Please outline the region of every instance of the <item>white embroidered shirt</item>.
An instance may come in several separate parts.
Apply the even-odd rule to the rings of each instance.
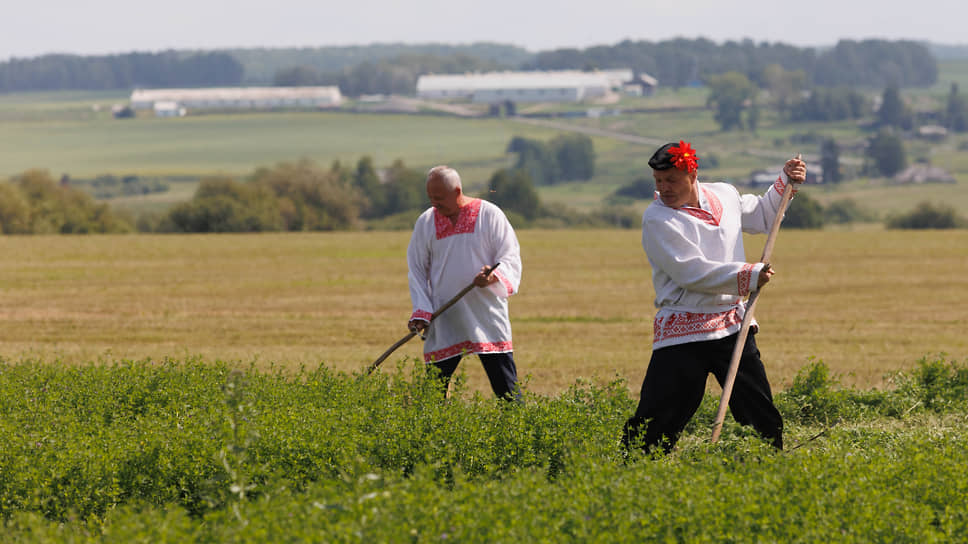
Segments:
[[[700,207],[673,208],[666,205],[657,197],[644,212],[642,223],[642,243],[651,266],[658,311],[653,322],[653,349],[690,342],[723,338],[739,331],[745,311],[745,297],[757,289],[758,276],[764,264],[747,262],[741,233],[768,233],[776,214],[788,179],[782,172],[775,183],[761,196],[749,194],[741,195],[735,187],[726,183],[699,183]]]
[[[513,351],[511,329],[508,312],[508,298],[518,291],[522,270],[519,245],[513,229],[503,212],[495,205],[485,200],[473,199],[461,208],[456,224],[430,207],[417,219],[408,248],[409,284],[413,310],[411,318],[429,321],[434,312],[472,282],[483,266],[500,265],[494,273],[499,281],[484,288],[473,288],[458,302],[448,309],[429,326],[424,346],[425,362],[439,361],[466,353],[503,353]]]

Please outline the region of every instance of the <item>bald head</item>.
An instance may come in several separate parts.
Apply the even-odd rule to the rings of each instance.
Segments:
[[[442,188],[451,191],[461,187],[461,180],[457,170],[445,165],[440,165],[431,169],[428,173],[427,179],[428,187],[432,183],[440,183]]]
[[[438,212],[447,217],[456,218],[460,212],[460,208],[467,200],[462,192],[461,181],[457,171],[445,165],[441,165],[433,168],[428,172],[426,188],[427,194],[431,204]]]

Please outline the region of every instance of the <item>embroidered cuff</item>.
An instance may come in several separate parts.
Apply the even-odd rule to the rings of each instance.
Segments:
[[[429,323],[432,317],[432,313],[422,310],[415,310],[412,314],[409,321],[417,320],[421,320],[425,321]]]
[[[751,290],[756,288],[756,283],[758,283],[758,277],[753,278],[757,265],[749,263],[745,263],[742,267],[737,277],[739,296],[747,296],[751,291]]]
[[[514,291],[513,286],[509,279],[498,269],[493,273],[498,280],[498,283],[490,285],[494,290],[494,292],[500,296],[511,296]]]
[[[773,185],[773,187],[781,197],[785,189],[787,183],[790,183],[785,173],[781,171],[777,179]],[[792,194],[795,195],[799,189],[798,184],[793,184]]]

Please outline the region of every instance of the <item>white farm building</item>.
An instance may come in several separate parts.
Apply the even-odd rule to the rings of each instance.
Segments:
[[[417,95],[421,98],[440,100],[454,99],[469,100],[476,103],[527,102],[575,102],[602,97],[620,88],[634,77],[631,70],[610,70],[592,72],[568,71],[499,72],[445,75],[422,75],[417,82]]]
[[[342,100],[339,88],[334,86],[324,87],[235,87],[179,89],[139,89],[132,92],[130,99],[131,107],[136,110],[148,110],[156,108],[156,104],[174,104],[187,110],[241,110],[291,108],[327,108],[339,106]]]

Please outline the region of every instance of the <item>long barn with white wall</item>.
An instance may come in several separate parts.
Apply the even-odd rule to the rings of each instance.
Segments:
[[[179,89],[139,89],[132,92],[130,99],[131,107],[136,110],[146,110],[153,109],[157,103],[173,103],[188,110],[243,110],[289,108],[327,108],[339,106],[342,101],[342,96],[338,87],[328,86],[324,87],[235,87]]]
[[[417,82],[417,95],[421,98],[440,100],[459,99],[478,103],[523,102],[580,102],[584,100],[599,98],[622,88],[623,84],[633,79],[632,70],[609,70],[591,72],[571,71],[497,72],[466,74],[426,75],[420,76]]]

